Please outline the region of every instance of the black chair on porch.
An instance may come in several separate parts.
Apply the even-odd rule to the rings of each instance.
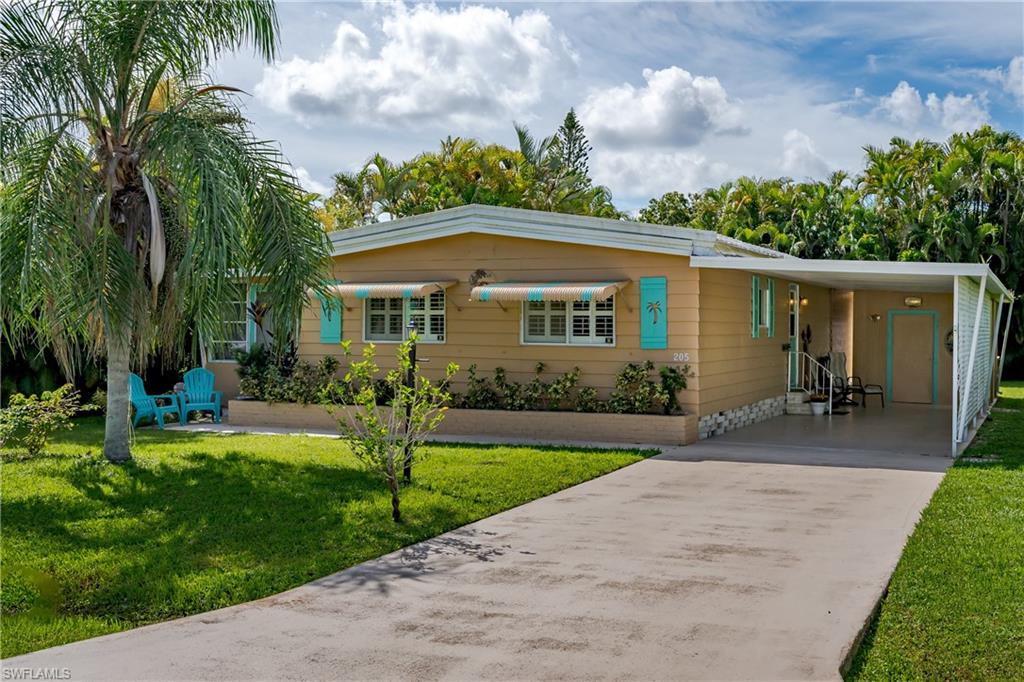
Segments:
[[[852,398],[859,395],[861,407],[866,407],[867,397],[876,396],[881,400],[881,406],[885,408],[884,390],[881,384],[864,384],[860,376],[846,374],[846,357],[844,352],[829,352],[826,358],[828,368],[832,372],[834,377],[833,398],[834,404],[855,406],[859,403]]]

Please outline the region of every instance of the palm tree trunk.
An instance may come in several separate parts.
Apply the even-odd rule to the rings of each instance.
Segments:
[[[107,398],[104,445],[104,456],[111,462],[123,462],[131,459],[128,422],[129,412],[128,379],[130,356],[126,335],[111,330],[108,325],[106,332],[107,348]]]

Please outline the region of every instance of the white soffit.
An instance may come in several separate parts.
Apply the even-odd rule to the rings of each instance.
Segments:
[[[953,292],[953,279],[957,276],[980,278],[987,274],[987,290],[994,295],[1010,293],[985,264],[900,262],[880,261],[787,259],[767,259],[717,256],[711,257],[693,256],[690,261],[691,267],[740,270],[778,276],[791,280],[835,289],[869,289],[917,292]]]

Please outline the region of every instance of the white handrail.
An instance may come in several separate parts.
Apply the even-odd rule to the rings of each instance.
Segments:
[[[828,407],[828,414],[832,414],[833,393],[835,384],[835,375],[826,366],[819,362],[809,354],[804,352],[789,352],[788,357],[788,373],[786,381],[788,391],[799,390],[808,393],[823,393],[823,388],[827,382],[828,388],[827,394],[829,398]],[[794,375],[794,357],[796,361],[796,372]],[[792,381],[796,377],[796,384]]]

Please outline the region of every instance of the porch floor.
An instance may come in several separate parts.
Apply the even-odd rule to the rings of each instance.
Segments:
[[[836,407],[832,416],[819,417],[799,415],[786,415],[713,437],[708,442],[737,445],[779,446],[868,451],[906,455],[921,455],[949,457],[951,452],[951,407],[945,406],[888,403],[885,408],[876,405],[874,398],[870,407],[850,406]]]

